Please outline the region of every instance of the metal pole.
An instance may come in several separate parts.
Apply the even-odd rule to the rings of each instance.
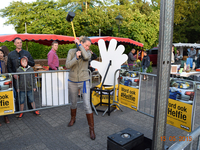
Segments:
[[[191,132],[194,130],[195,116],[196,105],[197,97],[197,86],[196,82],[193,82],[193,86],[195,87],[194,93],[195,92],[193,100],[192,114],[192,118],[191,127]],[[193,142],[193,140],[190,144],[190,150],[192,150]]]
[[[27,34],[27,30],[26,21],[25,24],[25,34]]]
[[[99,29],[99,38],[101,35],[101,29]]]
[[[165,142],[160,139],[165,136],[166,128],[167,108],[168,104],[169,88],[170,70],[171,66],[171,53],[172,49],[173,29],[174,9],[174,0],[161,0],[160,7],[160,19],[159,40],[158,62],[157,68],[158,66],[157,76],[156,97],[155,105],[154,120],[153,136],[152,147],[153,150],[163,150],[164,148],[164,143]]]
[[[26,41],[26,49],[28,52],[28,41]]]

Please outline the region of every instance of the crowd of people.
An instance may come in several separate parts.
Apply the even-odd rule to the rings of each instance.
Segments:
[[[128,61],[129,71],[133,71],[134,69],[133,64],[136,62],[137,58],[136,50],[134,48],[129,52],[128,57]],[[147,69],[150,65],[150,58],[147,53],[147,51],[143,51],[144,55],[144,57],[143,57],[141,62],[142,72],[146,73],[147,71]],[[147,80],[147,76],[145,74],[143,80]]]
[[[89,77],[88,68],[92,72],[95,70],[90,64],[91,61],[97,58],[96,54],[90,50],[91,40],[87,37],[83,36],[78,39],[75,39],[75,43],[79,46],[77,48],[71,49],[68,52],[66,62],[65,64],[66,68],[70,69],[68,83],[69,99],[72,103],[71,108],[71,118],[68,124],[68,128],[74,125],[76,121],[77,103],[78,97],[83,96],[83,103],[89,127],[90,137],[93,141],[96,137],[94,130],[94,122],[92,110],[90,102],[90,94]],[[36,106],[34,98],[34,91],[36,91],[35,77],[33,73],[27,74],[23,74],[23,72],[33,72],[33,68],[32,68],[35,64],[34,60],[31,55],[28,51],[22,49],[22,40],[19,38],[14,38],[14,44],[16,49],[10,52],[6,46],[0,47],[0,68],[1,74],[8,73],[14,73],[18,72],[22,74],[18,75],[13,75],[13,89],[15,105],[15,111],[23,111],[25,106],[25,102],[26,100],[29,109],[36,109]],[[176,53],[174,53],[174,46],[172,47],[171,64],[181,64],[181,60],[187,57],[193,59],[199,68],[199,53],[193,48],[186,52],[181,55],[180,50],[176,50]],[[59,45],[57,41],[52,41],[52,48],[47,55],[49,70],[59,70],[59,58],[57,54],[58,47]],[[136,60],[136,50],[133,48],[128,55],[128,62],[129,70],[133,72],[133,65]],[[147,69],[150,65],[150,59],[146,51],[143,52],[144,56],[141,62],[142,72],[146,73]],[[177,85],[174,84],[170,92],[172,93],[171,96],[172,97],[179,92],[177,89]],[[23,117],[24,113],[20,113],[16,116],[20,121]],[[4,118],[5,123],[10,123],[7,115],[5,115]],[[33,112],[36,116],[40,116],[40,112],[37,110]],[[147,80],[145,74],[143,80]]]
[[[76,116],[77,104],[78,93],[82,93],[83,101],[86,113],[86,117],[88,121],[90,137],[93,141],[96,138],[94,130],[94,122],[92,110],[90,102],[90,93],[89,78],[89,74],[87,70],[90,69],[92,73],[95,69],[90,66],[90,61],[98,58],[96,54],[90,50],[91,40],[84,36],[83,36],[78,39],[75,39],[75,43],[77,43],[78,47],[74,49],[69,50],[66,61],[66,68],[70,69],[68,82],[69,100],[71,100],[72,105],[71,106],[71,119],[69,123],[68,122],[68,127],[73,126],[76,120]],[[6,46],[0,47],[0,69],[2,74],[7,73],[22,73],[19,75],[13,75],[13,88],[15,107],[15,111],[23,111],[25,106],[25,101],[27,101],[28,109],[36,109],[34,97],[34,92],[36,91],[35,76],[33,72],[33,68],[32,68],[35,64],[34,60],[31,55],[28,51],[22,49],[22,41],[19,37],[14,39],[14,44],[17,48],[9,53],[9,51]],[[47,56],[49,68],[49,70],[58,70],[59,66],[59,59],[56,53],[58,49],[58,42],[53,40],[52,44],[52,48],[49,52]],[[20,121],[23,117],[24,113],[20,113],[16,116]],[[10,123],[7,115],[4,117],[5,123]],[[36,116],[40,116],[40,112],[37,110],[33,112]],[[23,72],[30,72],[30,74],[23,74]]]
[[[189,58],[192,62],[196,62],[195,63],[196,68],[199,68],[200,66],[200,59],[199,55],[200,57],[199,49],[195,49],[194,47],[188,48],[184,48],[183,53],[182,55],[179,49],[177,49],[175,53],[174,48],[174,46],[172,46],[172,51],[171,64],[177,64],[181,65],[181,61],[183,61],[187,63],[187,59]]]
[[[3,45],[0,49],[0,60],[1,58],[0,64],[1,74],[8,73],[25,72],[31,72],[33,71],[31,67],[32,67],[36,64],[35,63],[30,53],[29,52],[22,49],[22,41],[19,37],[14,39],[14,44],[17,48],[15,50],[9,53],[9,51],[7,47]],[[34,84],[34,78],[33,80],[29,80],[30,76],[34,77],[34,75],[28,74],[26,76],[26,83],[24,83],[24,76],[13,75],[13,89],[15,105],[15,110],[19,112],[19,103],[21,112],[24,108],[24,105],[25,97],[27,97],[29,103],[28,104],[28,108],[31,109],[35,109],[35,105],[33,97],[32,89],[31,89]],[[10,123],[7,114],[4,118],[5,123]],[[23,116],[23,113],[21,113],[15,116],[20,120]],[[34,114],[39,115],[40,115],[39,111],[34,111]],[[18,97],[18,93],[19,95],[19,100]]]

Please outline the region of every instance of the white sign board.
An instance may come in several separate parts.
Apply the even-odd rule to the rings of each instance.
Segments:
[[[107,50],[105,42],[103,39],[101,39],[98,41],[98,45],[100,53],[102,60],[102,62],[100,62],[93,60],[91,63],[92,67],[97,68],[99,72],[102,77],[101,83],[103,81],[104,77],[110,61],[111,59],[111,65],[110,67],[104,83],[104,85],[114,85],[114,74],[116,70],[121,68],[121,66],[128,58],[129,57],[125,54],[123,54],[125,48],[123,45],[119,45],[117,48],[117,40],[113,39],[110,41],[109,45],[108,50]],[[117,78],[119,74],[119,71],[116,76],[115,83],[117,83]]]
[[[42,106],[55,106],[59,105],[68,104],[69,103],[68,98],[68,72],[57,72],[53,73],[43,73],[42,76]]]

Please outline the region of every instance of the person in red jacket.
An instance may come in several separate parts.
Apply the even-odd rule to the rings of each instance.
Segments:
[[[52,48],[49,52],[47,56],[48,58],[48,62],[49,70],[58,70],[59,64],[59,59],[56,53],[56,52],[58,48],[58,42],[57,41],[53,41],[52,44]]]

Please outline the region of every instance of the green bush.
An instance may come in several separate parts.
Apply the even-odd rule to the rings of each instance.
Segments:
[[[51,46],[48,46],[33,42],[27,42],[28,46],[28,50],[32,56],[34,60],[35,59],[47,59],[47,55],[50,50],[51,50]],[[62,44],[64,45],[59,45],[58,49],[57,54],[59,58],[66,58],[69,50],[76,47],[76,45],[74,44]],[[5,43],[0,43],[0,46],[4,46],[3,45],[7,46],[7,48],[8,48],[10,52],[14,50],[15,50],[16,47],[15,46],[13,42],[3,42]],[[91,45],[90,49],[96,54],[98,55],[96,56],[99,56],[99,52],[98,47],[97,45]],[[25,51],[26,49],[26,42],[23,42],[23,45],[22,47]]]
[[[152,64],[153,64],[151,60],[150,65],[149,67],[148,67],[146,72],[149,73],[153,72]]]
[[[6,46],[9,50],[10,51],[14,50],[16,48],[13,42],[3,42],[5,43],[0,43],[0,46]],[[24,42],[23,49],[25,49],[25,44]]]

